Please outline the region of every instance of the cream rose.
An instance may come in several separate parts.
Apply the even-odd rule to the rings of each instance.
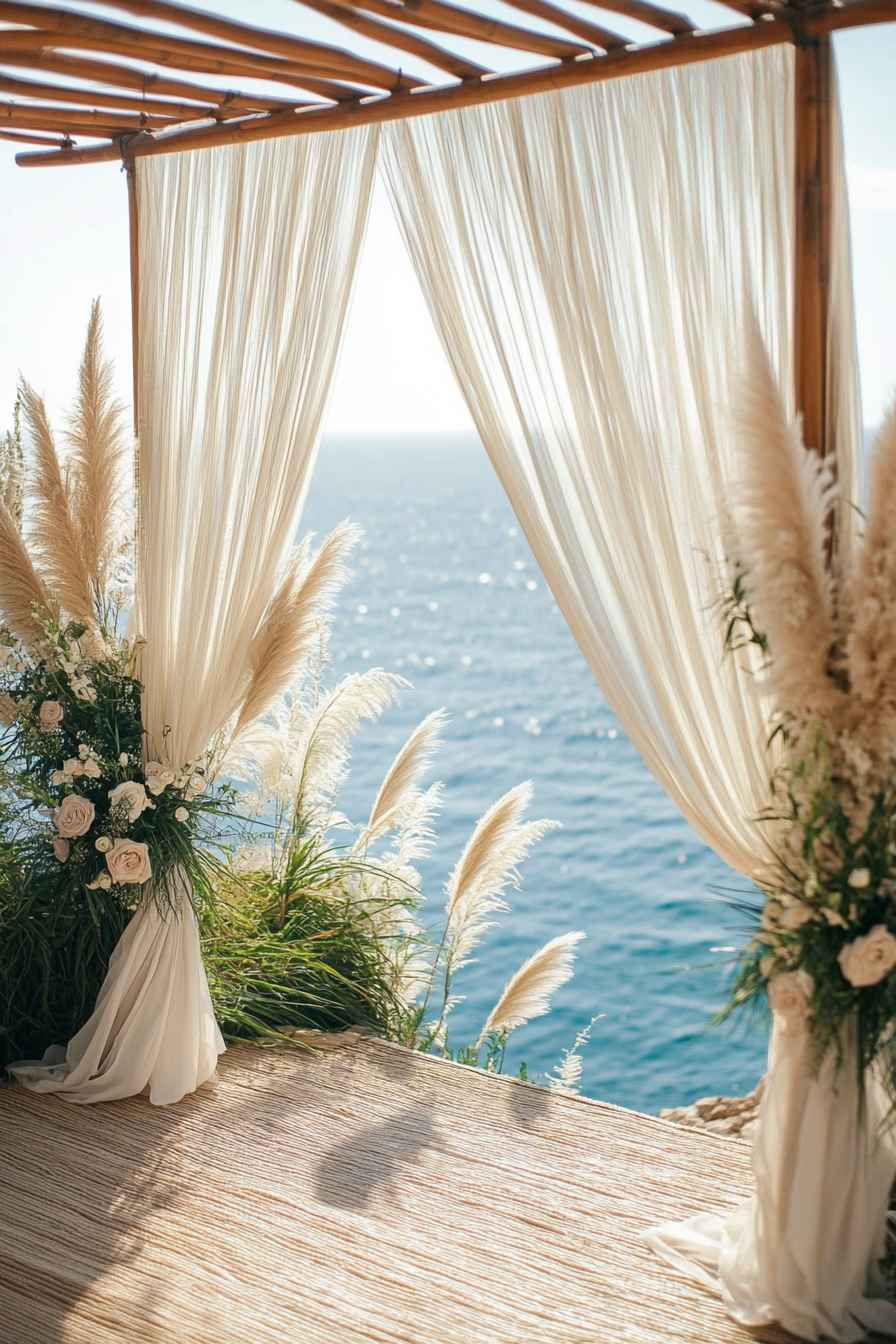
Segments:
[[[82,773],[87,777],[96,779],[101,777],[102,771],[96,759],[92,757],[85,759],[82,768]]]
[[[804,903],[800,902],[784,908],[779,920],[780,927],[787,931],[796,931],[806,923],[815,918],[815,911]]]
[[[883,924],[877,924],[867,934],[859,937],[844,946],[839,953],[838,961],[845,979],[856,988],[878,984],[896,965],[896,940]]]
[[[79,795],[72,793],[63,800],[56,814],[56,826],[60,836],[64,838],[74,838],[84,835],[93,823],[95,815],[94,803]]]
[[[68,859],[70,851],[69,841],[57,835],[53,840],[53,848],[55,857],[60,863],[64,863]]]
[[[871,877],[870,869],[864,868],[860,868],[852,871],[849,875],[847,880],[849,885],[856,889],[861,889],[866,888],[870,885]]]
[[[116,883],[143,883],[151,877],[151,867],[148,848],[146,844],[118,838],[106,856],[106,861],[111,879]]]
[[[181,806],[176,809],[175,814],[176,820],[181,823],[186,823],[189,819],[190,814],[187,808]]]
[[[799,1027],[806,1018],[814,991],[814,980],[802,969],[786,972],[773,976],[768,982],[768,997],[769,1005],[780,1021],[785,1030]]]
[[[101,853],[107,853],[112,849],[113,843],[111,838],[105,835],[101,835],[94,842],[96,850]]]
[[[13,722],[17,708],[16,704],[8,694],[0,694],[0,723],[8,724]]]
[[[145,788],[137,781],[124,781],[109,792],[110,805],[113,811],[126,806],[127,810],[128,822],[133,823],[150,804]]]
[[[47,700],[41,704],[39,712],[39,719],[41,727],[45,730],[51,730],[57,728],[64,716],[62,706],[58,701]]]

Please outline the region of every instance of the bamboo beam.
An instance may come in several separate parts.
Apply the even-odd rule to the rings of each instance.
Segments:
[[[313,42],[287,38],[293,53],[288,57],[276,56],[173,37],[126,25],[97,19],[65,9],[33,4],[23,0],[0,0],[0,20],[30,25],[40,32],[45,30],[90,39],[97,50],[124,50],[125,46],[141,48],[145,60],[187,68],[179,57],[216,62],[217,68],[206,72],[223,74],[232,69],[257,78],[275,79],[278,74],[319,74],[337,78],[347,77],[383,89],[416,87],[424,82],[399,74],[394,70],[344,51]],[[159,0],[152,0],[155,7],[168,8]]]
[[[794,115],[795,145],[794,367],[797,411],[803,416],[804,443],[824,457],[835,452],[828,414],[829,352],[828,348],[831,253],[831,187],[832,165],[831,124],[832,45],[830,36],[826,35],[796,45]]]
[[[58,138],[48,135],[40,135],[17,131],[0,129],[0,138],[12,141],[43,146],[56,145],[60,148],[71,142],[68,137],[62,136]]]
[[[132,97],[118,93],[106,93],[93,89],[81,89],[68,86],[61,86],[13,77],[0,70],[0,91],[33,99],[47,99],[121,111],[154,113],[178,121],[197,118],[206,119],[219,111],[215,104],[203,105],[168,102],[162,99]],[[19,111],[27,110],[27,105],[21,105]]]
[[[642,0],[585,0],[598,8],[622,15],[677,36],[695,31],[695,26],[686,15],[672,11]]]
[[[215,105],[219,110],[278,111],[294,106],[289,100],[216,89],[166,77],[157,73],[104,61],[95,61],[48,50],[41,51],[35,56],[20,51],[12,52],[5,45],[0,51],[0,63],[66,75],[105,86],[130,88],[164,97],[191,99]],[[31,66],[30,61],[38,61],[36,66]]]
[[[789,15],[718,31],[682,35],[678,39],[508,75],[496,76],[446,88],[428,88],[416,94],[401,94],[375,100],[259,118],[234,125],[225,123],[158,139],[148,135],[133,139],[129,151],[135,155],[179,152],[214,145],[240,143],[286,135],[323,132],[358,125],[385,122],[523,96],[668,68],[678,67],[796,40]],[[837,11],[827,2],[810,8],[802,19],[803,32],[815,34],[838,28],[896,21],[896,0],[855,0]],[[116,160],[119,156],[117,145],[20,154],[16,161],[22,166],[55,166]]]
[[[290,117],[267,117],[236,125],[221,123],[203,130],[190,130],[158,140],[148,135],[132,142],[130,151],[136,156],[182,151],[222,144],[247,143],[253,140],[324,131],[400,119],[486,103],[704,61],[792,41],[793,35],[789,22],[775,21],[681,38],[586,59],[445,88],[431,88],[416,94],[401,94],[372,101],[305,111]],[[17,155],[20,166],[54,166],[66,163],[95,163],[118,158],[117,148],[95,147],[89,149]]]
[[[274,73],[267,65],[263,70],[250,63],[256,58],[224,48],[206,47],[202,44],[191,44],[197,52],[223,53],[223,57],[185,54],[180,48],[175,52],[169,40],[163,46],[149,47],[145,42],[131,42],[121,39],[111,42],[100,37],[68,32],[19,30],[2,32],[0,43],[0,65],[7,61],[7,51],[22,53],[38,61],[41,53],[45,48],[85,49],[102,53],[110,51],[117,55],[204,74],[234,76],[241,79],[270,80],[336,101],[370,96],[370,88],[335,82],[322,77],[320,70],[302,70],[291,64],[278,65],[275,58],[257,57],[258,62],[272,62]],[[423,87],[422,81],[411,81],[415,87]],[[341,80],[339,73],[334,71],[336,79]]]
[[[62,133],[97,135],[121,135],[130,130],[169,128],[177,124],[177,119],[144,113],[134,114],[120,114],[93,109],[60,107],[12,103],[0,99],[0,124],[25,129],[37,129],[44,127]]]
[[[488,68],[466,59],[426,39],[367,14],[342,0],[301,0],[302,4],[369,38],[417,57],[459,79],[476,78],[485,73],[489,73]]]
[[[593,47],[607,51],[631,45],[630,39],[561,8],[547,0],[506,0],[513,8],[532,15],[563,28],[581,38]]]
[[[590,54],[579,45],[503,22],[462,8],[441,0],[358,0],[359,7],[402,22],[456,36],[462,36],[513,49],[536,53],[562,61]]]

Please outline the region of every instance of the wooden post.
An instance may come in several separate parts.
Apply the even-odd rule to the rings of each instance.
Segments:
[[[127,182],[129,217],[129,248],[132,334],[132,373],[134,432],[138,433],[138,372],[139,350],[139,256],[137,199],[135,162],[124,150],[122,155]]]
[[[795,69],[795,199],[794,346],[796,405],[803,418],[804,443],[825,457],[834,451],[833,432],[828,406],[829,370],[829,301],[831,262],[831,87],[833,68],[830,35],[808,38],[798,32]]]

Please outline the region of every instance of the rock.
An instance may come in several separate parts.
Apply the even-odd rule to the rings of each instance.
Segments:
[[[690,1127],[704,1129],[708,1132],[732,1138],[736,1137],[751,1141],[755,1131],[759,1105],[765,1089],[765,1077],[747,1097],[733,1098],[718,1096],[703,1097],[688,1106],[669,1108],[660,1111],[660,1118]]]

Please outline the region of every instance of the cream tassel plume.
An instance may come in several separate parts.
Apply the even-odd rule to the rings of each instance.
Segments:
[[[779,708],[800,718],[819,719],[835,731],[846,708],[846,698],[830,674],[830,658],[836,641],[832,588],[825,562],[826,525],[834,501],[830,474],[819,457],[803,447],[796,429],[789,427],[758,330],[754,327],[747,343],[751,372],[738,422],[744,457],[737,511],[737,528],[747,593],[757,627],[768,636],[771,654],[769,682]]]
[[[549,1012],[552,997],[560,987],[572,977],[576,945],[587,935],[579,931],[561,935],[548,942],[523,964],[511,979],[487,1020],[477,1043],[479,1047],[492,1031],[504,1035],[534,1018]]]
[[[112,400],[113,367],[111,361],[103,361],[102,320],[99,301],[92,305],[85,348],[80,368],[77,403],[69,421],[68,440],[72,449],[70,460],[72,471],[71,511],[87,571],[100,593],[105,590],[112,564],[122,545],[119,522],[126,489],[122,470],[127,444],[121,403]]]
[[[53,605],[32,563],[15,520],[6,504],[0,501],[0,613],[11,631],[29,645],[41,638],[43,631],[35,617],[34,606],[38,606],[49,614],[54,614]]]
[[[237,735],[266,711],[292,678],[302,657],[308,653],[325,617],[348,578],[344,560],[361,535],[361,528],[344,521],[331,532],[309,565],[307,542],[303,543],[273,598],[250,648],[249,659],[250,679],[235,731]]]
[[[426,717],[416,728],[398,753],[379,790],[367,824],[359,841],[358,847],[366,847],[398,823],[409,808],[420,797],[419,784],[441,743],[441,731],[448,717],[443,710],[437,710]]]
[[[463,963],[491,925],[484,918],[490,913],[509,909],[502,894],[508,884],[519,886],[518,864],[526,857],[530,848],[550,830],[557,828],[558,823],[546,820],[523,822],[521,817],[533,798],[531,782],[524,782],[511,790],[495,803],[479,822],[446,884],[447,933],[450,940],[449,962],[452,975]]]
[[[23,411],[33,439],[34,465],[31,482],[35,503],[31,523],[31,540],[38,572],[63,609],[72,617],[88,626],[95,622],[88,574],[72,514],[70,494],[62,475],[53,437],[43,401],[26,382],[22,382],[21,389]]]
[[[885,729],[891,743],[896,725],[896,406],[894,402],[875,441],[870,464],[869,507],[862,546],[857,557],[847,596],[851,625],[847,643],[847,664],[853,694],[873,713],[875,732]]]

